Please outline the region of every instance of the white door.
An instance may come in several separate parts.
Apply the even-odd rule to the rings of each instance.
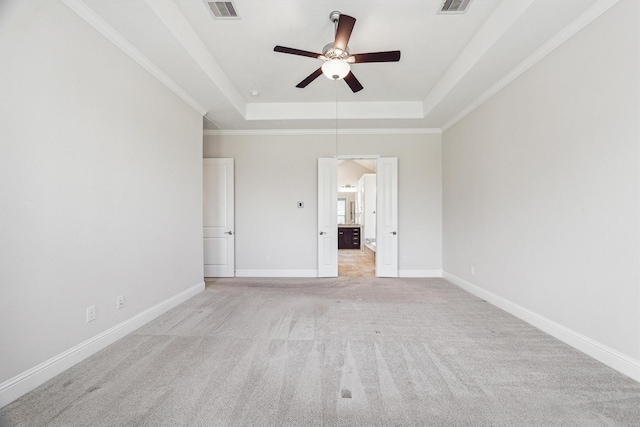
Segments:
[[[397,158],[378,158],[377,163],[376,175],[377,179],[376,189],[377,191],[377,203],[376,218],[377,222],[376,251],[376,277],[398,277],[398,237],[397,233],[398,217],[397,194],[398,181],[397,174]]]
[[[363,231],[364,239],[375,239],[377,231],[376,222],[377,199],[376,186],[376,174],[364,174],[361,178],[364,190],[363,193],[363,209],[362,222],[364,230]]]
[[[318,163],[318,277],[337,277],[338,273],[338,249],[337,234],[338,230],[337,223],[337,160],[334,158],[319,158]]]
[[[235,277],[235,247],[234,224],[234,159],[214,158],[204,159],[203,170],[203,224],[204,246],[204,277]]]

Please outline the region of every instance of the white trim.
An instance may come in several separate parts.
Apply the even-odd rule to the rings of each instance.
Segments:
[[[62,2],[83,19],[91,26],[124,52],[185,102],[203,116],[207,113],[207,110],[172,79],[157,66],[140,52],[112,27],[101,18],[88,6],[81,0],[61,0]]]
[[[620,0],[600,0],[570,24],[548,41],[482,94],[473,101],[458,114],[442,126],[442,132],[446,131],[492,97],[549,54],[605,12]]]
[[[490,292],[459,277],[444,271],[442,277],[472,294],[477,296],[554,337],[612,368],[640,382],[640,360],[636,360],[605,345],[521,306]]]
[[[257,103],[246,103],[245,116],[247,121],[276,120],[295,120],[318,119],[332,120],[339,119],[423,119],[425,115],[423,111],[423,103],[419,101],[408,101],[394,102],[342,102],[338,103],[332,102],[307,102]]]
[[[399,269],[398,273],[398,277],[403,278],[441,278],[443,274],[442,270],[413,270]]]
[[[205,129],[202,134],[206,136],[225,135],[252,136],[250,135],[267,136],[300,135],[336,135],[336,129],[257,129],[249,130],[237,129],[233,130],[215,129]],[[441,128],[381,128],[379,129],[341,129],[337,130],[337,135],[425,135],[442,134]]]
[[[137,329],[205,289],[205,283],[201,282],[172,297],[130,318],[42,363],[0,384],[0,408],[8,404],[64,371]]]
[[[317,270],[236,270],[236,277],[257,277],[272,278],[276,277],[289,278],[317,278]],[[443,273],[442,270],[398,270],[399,277],[408,278],[441,278]]]
[[[286,278],[317,278],[318,271],[314,269],[312,270],[236,270],[236,277],[246,277],[279,278],[277,277]]]
[[[340,155],[336,155],[336,159],[339,160],[376,160],[380,158],[382,156],[378,155],[362,155],[346,154],[342,154]]]

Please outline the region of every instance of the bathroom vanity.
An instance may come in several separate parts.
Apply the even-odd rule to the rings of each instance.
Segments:
[[[338,249],[360,249],[361,239],[361,226],[356,224],[342,224],[338,226]]]

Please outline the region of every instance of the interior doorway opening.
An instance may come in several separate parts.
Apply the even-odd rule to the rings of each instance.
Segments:
[[[338,198],[337,167],[338,160],[369,159],[376,158],[375,185],[376,202],[370,204],[375,207],[375,277],[398,277],[398,157],[362,156],[339,156],[332,158],[318,158],[318,240],[318,277],[338,277],[338,234],[341,230],[338,226]],[[359,236],[361,242],[362,236],[367,236],[366,226],[363,234]]]
[[[376,185],[376,176],[377,162],[376,158],[367,158],[339,158],[337,168],[337,185],[338,209],[336,213],[338,224],[338,276],[357,277],[376,277],[376,202],[377,198]]]

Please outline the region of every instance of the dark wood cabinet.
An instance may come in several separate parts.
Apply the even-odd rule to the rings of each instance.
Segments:
[[[338,227],[338,249],[360,249],[360,227]]]

